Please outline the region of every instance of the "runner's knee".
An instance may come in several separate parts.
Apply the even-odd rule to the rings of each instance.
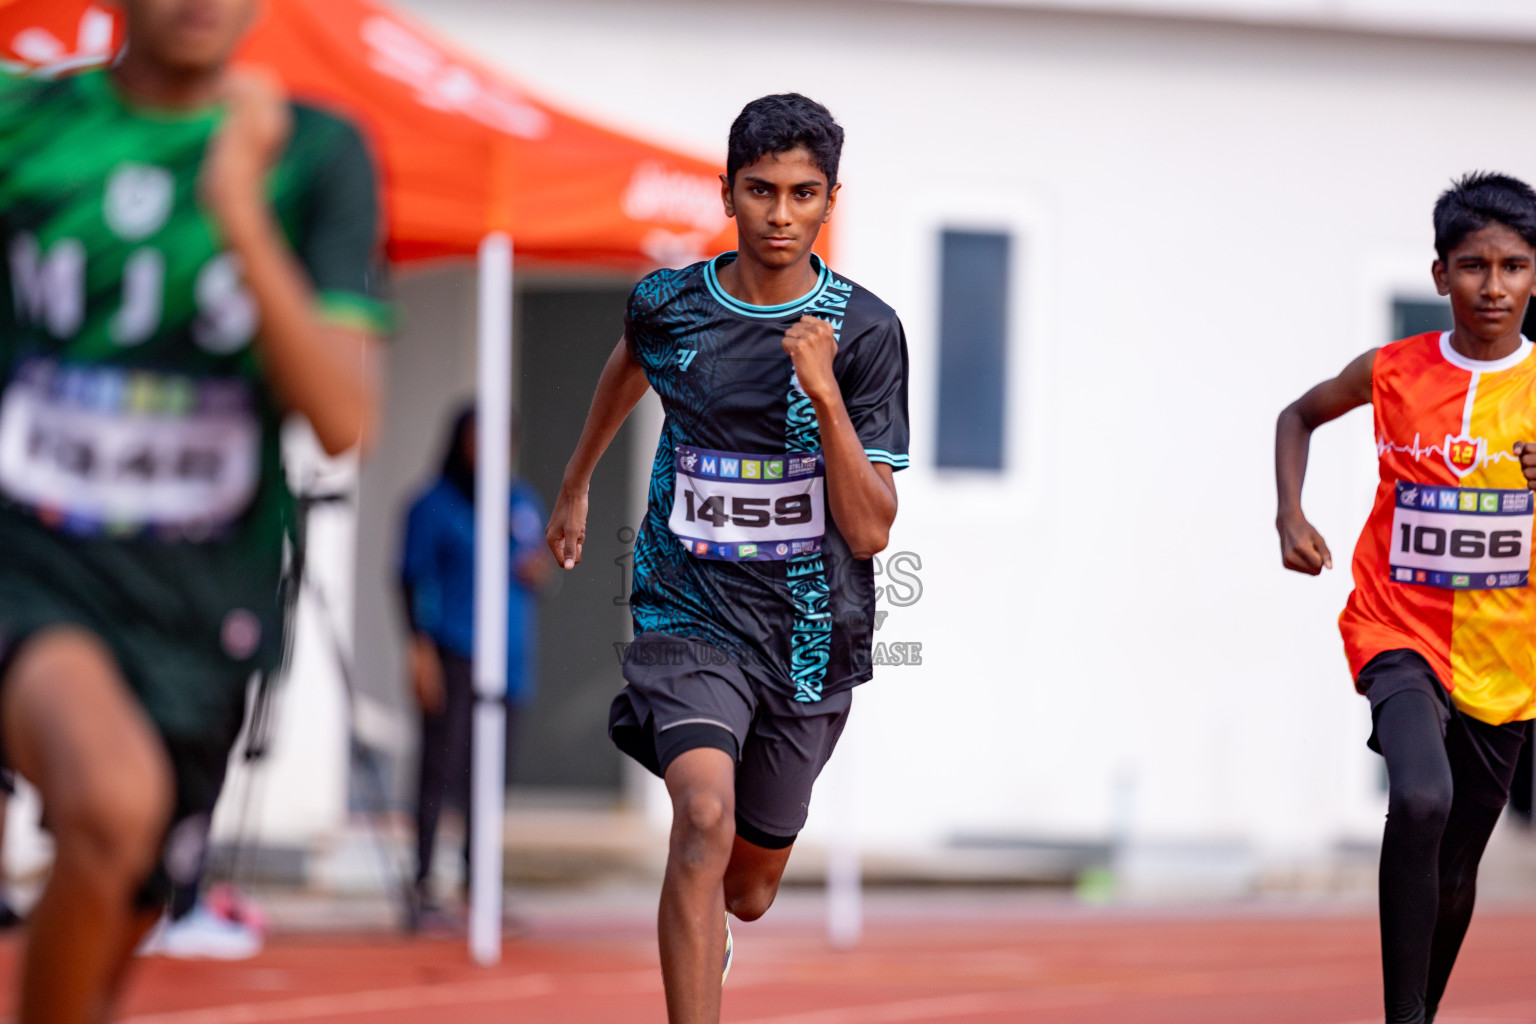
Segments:
[[[772,905],[777,895],[778,885],[776,881],[755,878],[745,881],[728,878],[727,882],[726,901],[727,909],[740,920],[750,922],[761,918]]]
[[[111,652],[93,634],[75,628],[49,630],[24,646],[4,683],[6,746],[20,771],[40,789],[47,824],[57,840],[60,861],[78,864],[105,882],[135,881],[150,869],[172,810],[173,778],[165,751],[123,683]]]
[[[1443,829],[1449,817],[1453,795],[1453,788],[1448,778],[1428,777],[1395,782],[1390,786],[1388,814],[1390,818],[1421,828]]]
[[[734,834],[733,821],[727,799],[720,794],[709,790],[694,790],[681,795],[674,805],[675,826],[688,834],[717,838],[724,836],[728,842]]]
[[[681,853],[688,861],[700,861],[714,857],[728,857],[734,837],[734,816],[728,797],[708,789],[696,789],[679,794],[674,801],[674,818],[671,844],[675,853]]]
[[[128,744],[129,751],[113,751],[111,764],[80,772],[66,785],[56,786],[44,803],[49,826],[56,836],[60,860],[72,860],[100,875],[102,881],[134,885],[152,869],[171,814],[173,785],[170,769],[163,754],[148,743]]]

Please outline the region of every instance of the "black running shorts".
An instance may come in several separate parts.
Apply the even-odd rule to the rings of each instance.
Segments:
[[[55,627],[82,628],[96,635],[112,652],[125,681],[156,728],[173,770],[174,808],[161,859],[152,878],[147,881],[139,902],[145,908],[160,906],[168,896],[172,885],[190,881],[201,861],[211,816],[224,782],[228,761],[243,723],[250,672],[227,665],[172,638],[157,642],[150,631],[105,627],[85,612],[42,590],[34,591],[24,611],[18,601],[6,606],[6,591],[0,586],[0,614],[10,626],[0,631],[0,688],[4,687],[13,659],[29,639]],[[0,748],[0,777],[8,782],[12,770]]]
[[[618,748],[660,777],[674,759],[687,750],[710,747],[726,751],[736,762],[736,833],[747,841],[771,850],[790,847],[806,822],[813,785],[831,755],[844,728],[851,703],[851,690],[840,691],[815,704],[802,704],[778,692],[754,684],[722,650],[702,641],[655,633],[641,633],[626,650],[622,665],[626,685],[611,705],[609,733]]]
[[[1476,719],[1457,708],[1427,661],[1419,653],[1404,648],[1380,653],[1361,670],[1356,684],[1371,703],[1374,729],[1368,743],[1372,750],[1381,751],[1374,728],[1377,711],[1388,699],[1406,691],[1423,693],[1435,703],[1458,798],[1465,797],[1490,808],[1502,808],[1507,799],[1520,750],[1530,733],[1530,722],[1516,722],[1495,726]]]

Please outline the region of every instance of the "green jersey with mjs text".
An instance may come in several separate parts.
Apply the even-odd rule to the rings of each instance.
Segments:
[[[279,457],[280,407],[263,373],[259,309],[244,285],[240,263],[197,198],[204,154],[223,114],[216,108],[182,114],[138,109],[123,99],[104,70],[55,79],[0,78],[0,488],[0,640],[61,621],[78,621],[108,635],[153,714],[155,684],[139,677],[170,660],[247,671],[273,665],[281,648],[279,578],[291,503]],[[362,140],[348,123],[309,107],[294,106],[291,139],[269,179],[269,202],[285,237],[310,278],[323,316],[336,323],[378,331],[387,310],[378,299],[380,235],[374,170]],[[177,652],[157,655],[159,640]]]

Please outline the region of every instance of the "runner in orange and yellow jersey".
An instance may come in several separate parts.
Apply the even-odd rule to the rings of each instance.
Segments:
[[[1494,361],[1468,358],[1454,348],[1453,332],[1436,332],[1396,342],[1377,350],[1370,373],[1380,475],[1375,507],[1356,548],[1354,569],[1356,587],[1339,621],[1351,669],[1356,676],[1379,654],[1398,649],[1413,650],[1426,660],[1458,710],[1492,726],[1536,717],[1536,657],[1528,635],[1536,616],[1536,593],[1530,588],[1532,500],[1514,446],[1536,434],[1536,359],[1528,358],[1533,345],[1522,338],[1512,353]]]
[[[1431,267],[1438,292],[1450,298],[1455,328],[1401,340],[1358,356],[1340,375],[1311,389],[1281,414],[1277,428],[1278,526],[1286,568],[1314,575],[1333,565],[1326,543],[1301,512],[1300,500],[1311,434],[1318,426],[1368,402],[1373,406],[1380,475],[1375,505],[1355,550],[1353,592],[1339,621],[1355,686],[1371,703],[1374,730],[1368,744],[1386,758],[1389,802],[1380,863],[1379,896],[1387,1024],[1424,1024],[1433,1020],[1473,910],[1477,865],[1510,790],[1519,753],[1536,715],[1536,659],[1529,638],[1536,621],[1536,595],[1530,587],[1536,443],[1536,348],[1519,330],[1536,284],[1536,190],[1500,174],[1467,175],[1441,196],[1433,212],[1438,258]]]

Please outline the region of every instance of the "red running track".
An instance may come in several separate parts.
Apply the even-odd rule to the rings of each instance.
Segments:
[[[1189,914],[1112,911],[1062,911],[1050,914],[946,916],[943,910],[871,923],[865,942],[854,951],[832,951],[808,922],[737,927],[737,958],[724,1000],[728,1024],[896,1024],[902,1022],[1057,1024],[1368,1024],[1380,1021],[1375,918],[1361,908],[1344,911]],[[375,936],[280,937],[256,960],[232,964],[146,960],[135,977],[120,1018],[132,1024],[284,1024],[319,1020],[339,1024],[610,1024],[665,1024],[655,950],[647,930],[629,922],[605,937],[594,928],[535,927],[529,936],[507,942],[504,966],[486,971],[467,964],[462,943]],[[1536,1018],[1536,909],[1480,911],[1451,983],[1439,1024],[1531,1024]],[[17,948],[13,939],[0,947],[0,977],[13,977]]]

